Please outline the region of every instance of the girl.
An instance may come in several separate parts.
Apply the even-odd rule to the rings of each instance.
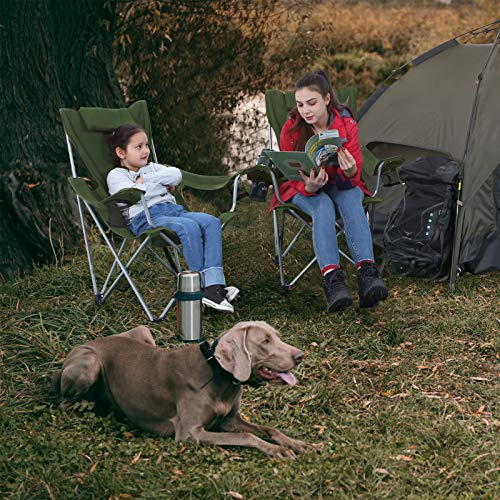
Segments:
[[[176,233],[181,241],[183,254],[189,269],[200,272],[203,290],[203,303],[220,311],[233,312],[234,308],[230,303],[240,291],[234,287],[226,287],[222,264],[222,253],[221,224],[217,218],[208,214],[186,211],[183,206],[177,204],[171,192],[182,180],[181,171],[177,168],[148,162],[150,151],[147,135],[143,129],[135,125],[125,124],[116,129],[110,136],[111,151],[115,168],[108,173],[107,180],[108,190],[111,195],[125,188],[133,187],[143,191],[153,223],[157,226],[162,226]],[[128,208],[128,215],[131,231],[137,236],[150,227],[140,202]]]
[[[358,138],[357,124],[348,108],[337,102],[329,79],[324,71],[318,70],[301,77],[295,84],[296,107],[292,109],[280,135],[280,146],[283,151],[303,151],[308,139],[319,132],[337,128],[341,138],[345,139],[343,150],[339,150],[334,159],[322,165],[319,171],[312,170],[308,176],[300,172],[303,181],[286,181],[280,187],[279,192],[283,201],[290,201],[312,217],[313,246],[322,274],[328,312],[342,310],[352,304],[351,294],[346,287],[343,273],[339,266],[339,255],[335,224],[337,210],[343,219],[348,247],[358,269],[359,307],[372,307],[388,297],[388,292],[374,264],[373,246],[369,225],[362,206],[364,194],[369,194],[361,178],[362,156]],[[271,210],[280,202],[273,195]]]

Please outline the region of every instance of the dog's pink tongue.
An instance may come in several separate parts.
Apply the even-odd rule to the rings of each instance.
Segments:
[[[275,372],[275,376],[276,375],[289,385],[294,386],[297,382],[297,381],[293,374],[289,372]]]

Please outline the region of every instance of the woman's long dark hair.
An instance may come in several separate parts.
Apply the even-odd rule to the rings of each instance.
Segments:
[[[108,140],[113,163],[114,167],[122,167],[120,158],[116,155],[116,148],[118,147],[123,150],[126,150],[132,136],[139,132],[144,132],[143,128],[137,125],[133,124],[123,124],[117,128],[108,136]]]
[[[305,88],[309,88],[319,93],[325,99],[330,94],[330,102],[328,106],[330,113],[335,109],[340,111],[345,107],[338,101],[328,76],[323,70],[316,70],[302,76],[299,80],[297,80],[294,86],[295,91]],[[297,117],[297,121],[290,130],[292,134],[299,130],[298,140],[295,145],[295,150],[299,151],[303,151],[309,138],[314,135],[314,131],[312,125],[308,124],[300,115],[298,111],[297,105],[292,109],[289,114]]]

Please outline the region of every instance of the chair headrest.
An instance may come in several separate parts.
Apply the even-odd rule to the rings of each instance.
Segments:
[[[124,123],[137,124],[127,108],[122,108],[118,109],[88,108],[81,107],[79,111],[83,121],[89,131],[100,132],[109,132],[115,129]]]

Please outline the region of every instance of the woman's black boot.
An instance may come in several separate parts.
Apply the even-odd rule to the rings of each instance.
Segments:
[[[327,302],[327,311],[330,312],[340,311],[348,307],[352,304],[352,297],[345,285],[345,280],[343,272],[339,269],[336,269],[326,274],[323,278],[323,287]]]
[[[358,270],[359,304],[361,308],[368,308],[376,306],[380,301],[385,300],[388,296],[388,291],[374,263],[363,262]]]

